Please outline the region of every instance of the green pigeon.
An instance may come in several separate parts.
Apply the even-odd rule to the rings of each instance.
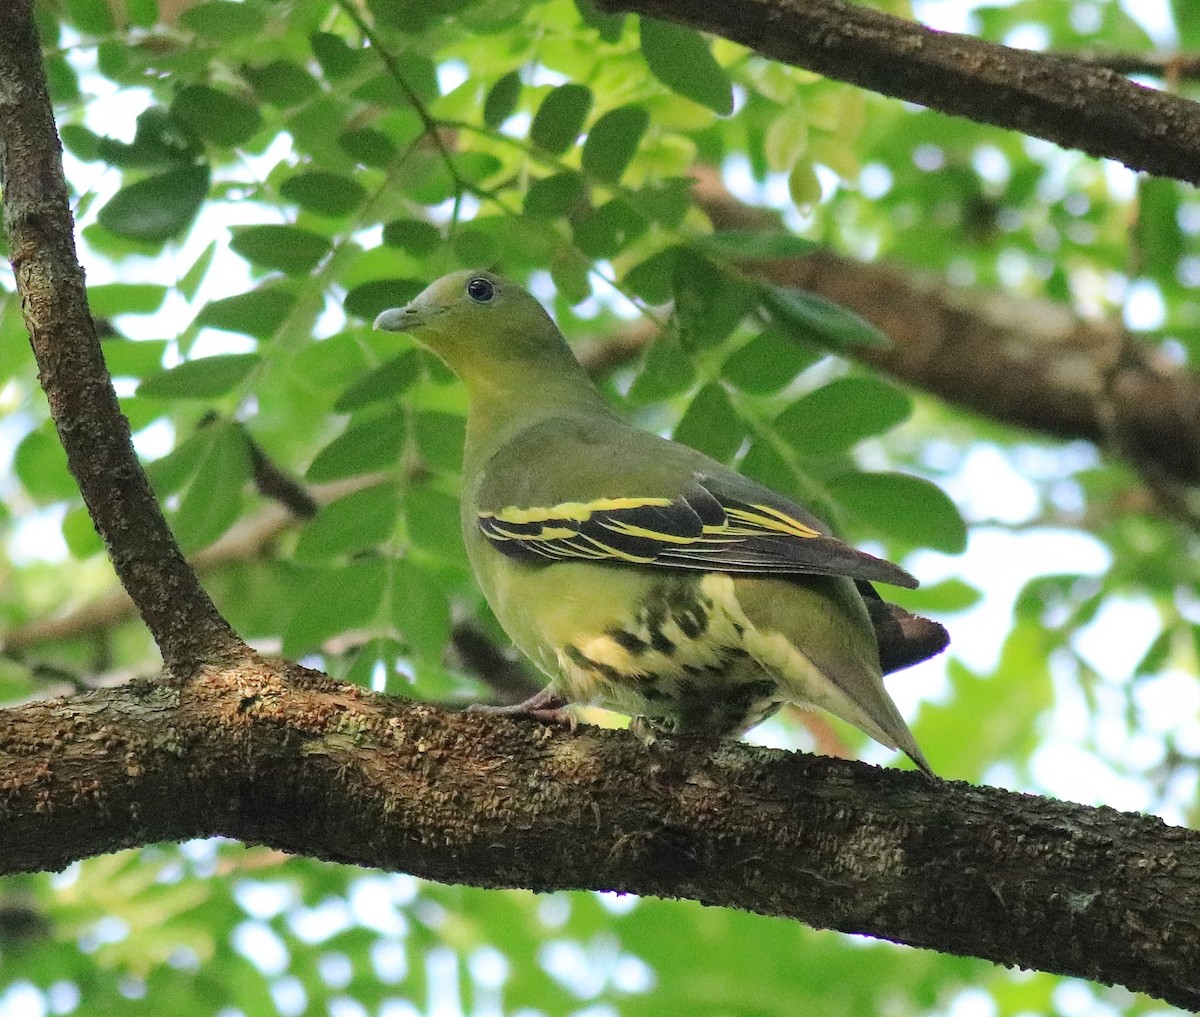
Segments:
[[[519,286],[487,271],[462,271],[438,279],[406,306],[379,314],[375,329],[409,333],[444,360],[466,386],[469,399],[461,497],[461,519],[466,548],[484,595],[509,638],[550,678],[549,687],[515,709],[551,718],[569,703],[593,704],[630,715],[634,731],[649,739],[655,732],[736,737],[789,703],[827,710],[887,746],[902,750],[926,773],[933,772],[884,686],[881,674],[914,664],[944,649],[949,639],[944,627],[881,600],[871,582],[914,588],[918,582],[900,567],[847,546],[805,509],[697,451],[630,426],[603,400],[540,302]]]

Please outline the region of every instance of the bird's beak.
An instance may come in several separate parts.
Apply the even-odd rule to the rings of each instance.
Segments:
[[[440,307],[421,306],[415,301],[402,308],[395,308],[387,310],[378,315],[373,324],[374,331],[409,332],[420,328],[443,311]]]

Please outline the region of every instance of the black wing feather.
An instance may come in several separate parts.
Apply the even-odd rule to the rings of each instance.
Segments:
[[[811,574],[838,575],[914,588],[917,581],[899,566],[859,551],[821,531],[815,519],[776,496],[751,502],[712,489],[699,474],[680,498],[617,498],[539,508],[512,507],[478,515],[479,528],[499,551],[514,558],[531,562],[586,560],[670,568],[779,576]]]

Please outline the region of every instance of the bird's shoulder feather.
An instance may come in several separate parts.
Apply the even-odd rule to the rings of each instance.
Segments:
[[[505,556],[535,564],[569,560],[758,575],[834,575],[911,587],[917,582],[900,567],[855,549],[830,535],[827,527],[796,504],[694,450],[625,425],[616,419],[568,418],[542,421],[508,441],[483,467],[472,488],[470,511],[490,545]]]

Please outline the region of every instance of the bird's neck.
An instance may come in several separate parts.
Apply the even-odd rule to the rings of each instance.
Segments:
[[[464,378],[469,396],[464,470],[468,472],[485,462],[518,433],[547,418],[599,413],[611,416],[613,412],[574,358],[568,358],[532,369],[528,363],[492,363],[488,370]]]

